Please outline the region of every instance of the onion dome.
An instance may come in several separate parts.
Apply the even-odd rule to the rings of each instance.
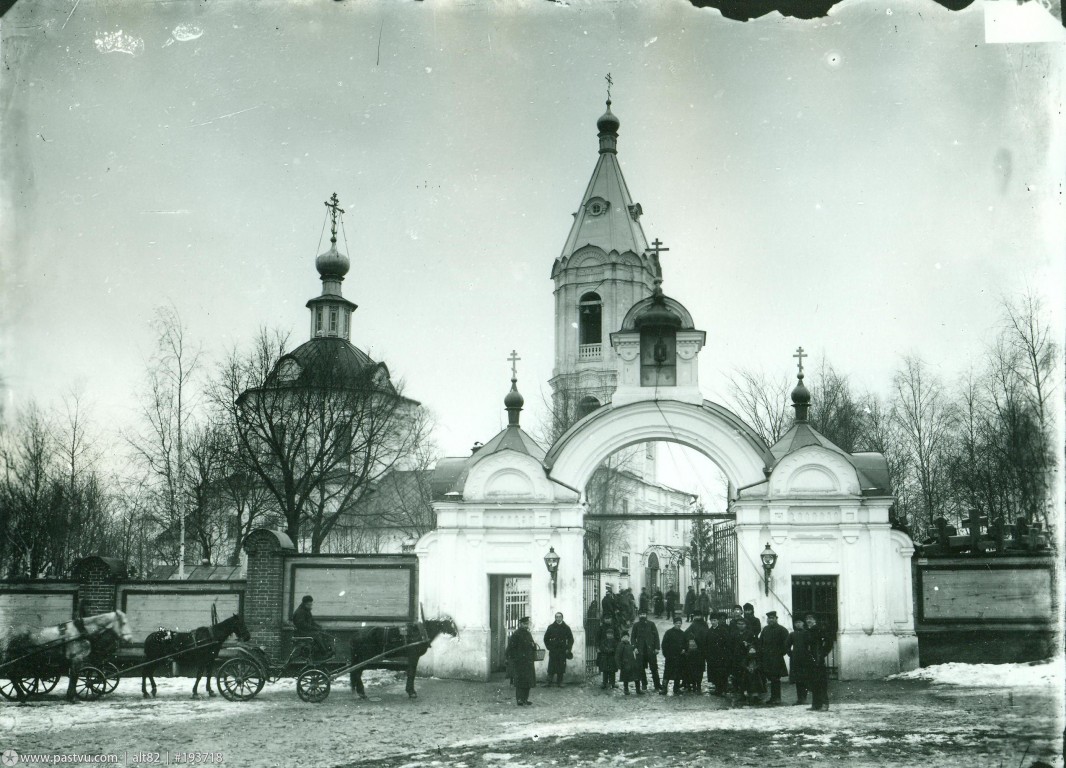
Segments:
[[[517,378],[511,378],[512,388],[505,397],[504,402],[505,408],[508,413],[508,426],[519,426],[519,415],[524,405],[524,397],[517,391]]]
[[[617,134],[620,126],[620,121],[611,111],[611,100],[606,101],[607,108],[605,112],[597,121],[597,127],[600,133],[608,133]]]
[[[616,116],[610,110],[611,102],[608,98],[606,112],[598,119],[597,124],[599,140],[599,151],[601,155],[608,154],[617,154],[617,141],[620,122]]]
[[[342,280],[349,270],[350,262],[348,256],[338,251],[334,239],[329,250],[318,256],[315,263],[317,271],[323,279],[331,279]]]

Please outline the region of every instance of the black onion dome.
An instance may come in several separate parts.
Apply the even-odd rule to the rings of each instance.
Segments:
[[[342,279],[346,275],[350,268],[350,261],[347,255],[339,252],[334,241],[328,251],[320,255],[316,259],[316,268],[322,278],[329,278]]]
[[[617,134],[620,126],[620,120],[612,113],[610,107],[612,102],[608,101],[606,112],[597,120],[597,127],[600,133],[608,133]]]
[[[505,408],[509,410],[514,408],[521,409],[524,405],[524,398],[513,385],[512,388],[505,397],[504,402]]]

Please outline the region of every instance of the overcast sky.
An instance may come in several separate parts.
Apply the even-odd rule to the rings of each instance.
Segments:
[[[685,304],[708,339],[701,356],[701,385],[709,399],[724,401],[726,374],[740,367],[791,370],[796,345],[829,359],[861,387],[886,392],[901,354],[918,351],[950,379],[978,360],[997,320],[999,298],[1033,287],[1056,309],[1063,304],[1062,45],[986,45],[981,2],[955,13],[930,2],[845,2],[824,20],[802,21],[772,15],[742,24],[676,0],[543,2],[122,2],[39,0],[19,3],[3,20],[3,330],[0,363],[11,409],[33,396],[47,404],[78,384],[108,427],[130,422],[151,344],[153,308],[173,302],[212,361],[265,326],[291,330],[293,346],[308,339],[307,300],[321,292],[313,257],[326,248],[323,201],[336,191],[347,212],[340,246],[353,260],[343,293],[357,305],[351,341],[388,366],[437,417],[437,440],[448,455],[461,455],[502,428],[511,349],[516,349],[528,428],[542,412],[553,360],[551,271],[597,158],[596,119],[603,111],[608,71],[620,128],[619,159],[649,239],[664,240],[664,292]]]

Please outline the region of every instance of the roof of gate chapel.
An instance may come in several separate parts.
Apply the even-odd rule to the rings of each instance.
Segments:
[[[769,449],[775,459],[774,466],[778,466],[785,457],[809,446],[817,446],[833,452],[844,458],[855,470],[862,496],[884,496],[893,494],[887,461],[883,454],[875,452],[859,452],[851,454],[843,450],[811,426],[808,421],[808,413],[811,403],[811,396],[804,384],[801,361],[797,384],[791,395],[796,414],[795,424]]]

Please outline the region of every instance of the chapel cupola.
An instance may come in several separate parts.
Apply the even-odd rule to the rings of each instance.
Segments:
[[[662,293],[661,276],[657,276],[652,295],[634,304],[625,315],[619,331],[610,334],[610,342],[616,357],[618,385],[612,402],[617,405],[644,400],[678,400],[700,404],[703,400],[698,383],[698,355],[706,341],[706,332],[695,329],[691,316],[682,304]],[[665,249],[657,239],[654,244],[657,264],[657,253]]]
[[[351,315],[358,306],[342,296],[341,284],[350,268],[350,261],[347,255],[337,249],[337,229],[340,215],[345,211],[339,207],[338,197],[335,192],[325,204],[331,221],[331,231],[330,248],[316,258],[315,264],[323,285],[321,295],[308,301],[306,305],[311,313],[311,338],[334,337],[350,341]]]
[[[798,360],[798,365],[797,384],[791,394],[792,406],[795,410],[795,423],[808,423],[808,414],[811,402],[811,395],[804,383],[803,365],[802,360],[806,355],[802,347],[799,347],[795,356]]]

